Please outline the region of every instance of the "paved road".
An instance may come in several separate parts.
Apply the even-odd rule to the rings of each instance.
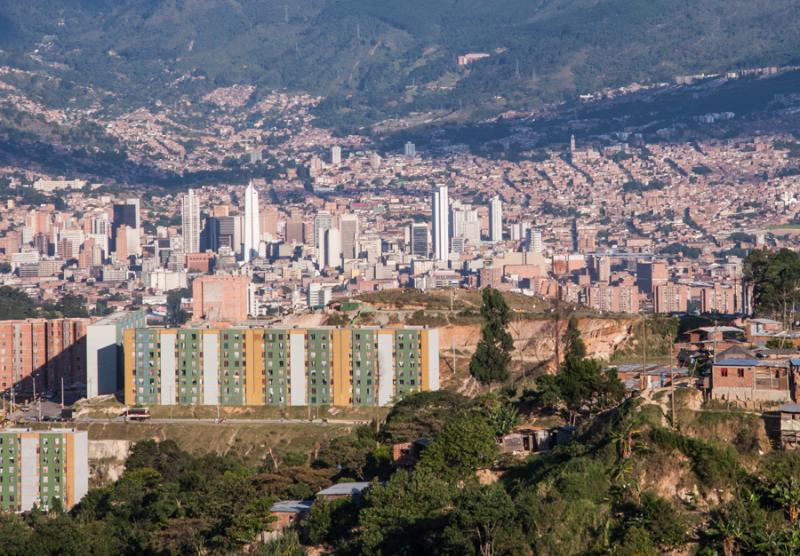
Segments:
[[[360,420],[349,420],[329,419],[326,421],[317,419],[311,421],[304,419],[225,419],[219,424],[216,419],[210,418],[152,418],[145,421],[130,421],[127,423],[132,425],[143,424],[195,424],[218,425],[237,425],[239,424],[270,425],[305,424],[328,425],[353,425],[368,424],[370,421]],[[81,417],[74,422],[79,423],[98,423],[102,424],[115,423],[125,423],[124,417],[117,417],[110,419]]]

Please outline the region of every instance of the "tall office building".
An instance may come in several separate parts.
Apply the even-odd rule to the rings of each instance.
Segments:
[[[201,228],[199,200],[194,191],[191,189],[183,196],[182,205],[182,233],[184,241],[184,249],[186,253],[196,253],[200,252],[200,240]]]
[[[445,184],[434,187],[432,198],[432,220],[433,232],[434,254],[435,259],[439,261],[447,261],[449,258],[449,201],[448,188]]]
[[[540,229],[532,228],[527,228],[526,233],[526,244],[528,252],[542,253],[543,250],[542,233]]]
[[[325,240],[324,259],[321,258],[321,262],[324,260],[324,266],[335,268],[340,268],[342,265],[342,235],[339,229],[331,228],[325,232]]]
[[[324,249],[325,232],[332,227],[332,218],[330,212],[326,211],[319,211],[316,216],[314,222],[314,246],[321,250]]]
[[[129,329],[125,331],[125,401],[127,405],[295,406],[312,405],[361,406],[390,405],[413,392],[439,390],[439,335],[437,329],[408,326],[401,328],[240,328]]]
[[[342,255],[344,259],[357,259],[358,253],[359,220],[357,215],[353,214],[344,214],[340,220],[340,226],[342,246]]]
[[[490,220],[490,240],[493,242],[498,242],[502,241],[502,202],[499,196],[495,195],[490,202],[490,210],[489,214]]]
[[[428,236],[429,234],[427,225],[423,223],[413,223],[410,228],[410,236],[411,254],[423,257],[427,257],[429,253],[428,248]]]
[[[58,506],[67,511],[72,509],[88,491],[89,472],[88,455],[88,435],[87,431],[67,430],[34,431],[29,429],[10,429],[0,431],[0,512],[27,512],[36,507],[46,512]]]
[[[244,236],[243,242],[244,244],[243,259],[246,263],[258,255],[260,239],[259,201],[258,194],[252,181],[251,180],[245,192]]]
[[[139,238],[140,232],[140,204],[138,199],[127,199],[124,204],[113,204],[113,210],[112,233],[112,250],[121,253],[125,253],[126,256],[141,255],[141,250]],[[124,227],[128,228],[123,235],[124,241],[124,245],[118,245],[119,228]]]
[[[404,153],[406,157],[412,157],[416,156],[416,148],[414,143],[409,141],[405,143],[404,149]]]
[[[337,145],[331,148],[331,161],[332,165],[337,166],[341,165],[342,157],[342,151],[341,147]]]

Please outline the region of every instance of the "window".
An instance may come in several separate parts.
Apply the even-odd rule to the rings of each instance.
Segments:
[[[743,368],[739,368],[738,370],[737,368],[737,376],[740,378],[744,378],[744,370]]]
[[[721,377],[727,377],[728,375],[728,369],[726,368],[721,368],[720,375],[721,373]]]

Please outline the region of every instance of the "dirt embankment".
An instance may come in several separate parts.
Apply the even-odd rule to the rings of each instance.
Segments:
[[[509,326],[515,348],[513,355],[514,360],[529,363],[543,363],[555,359],[556,343],[560,341],[566,327],[566,320],[558,323],[554,320],[543,319],[541,320],[521,320],[512,322]],[[588,356],[603,359],[607,359],[632,339],[631,327],[635,319],[583,318],[578,322],[582,337],[586,345]],[[440,353],[450,353],[454,347],[457,352],[464,355],[472,355],[480,339],[480,324],[473,325],[452,325],[440,328]]]

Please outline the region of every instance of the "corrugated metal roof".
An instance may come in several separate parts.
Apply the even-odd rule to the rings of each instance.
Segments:
[[[336,496],[357,494],[367,488],[371,484],[368,482],[350,482],[346,483],[341,483],[333,485],[332,486],[322,490],[317,493],[318,496]]]
[[[725,360],[717,361],[713,364],[716,366],[761,366],[764,362],[759,360],[751,359],[727,359]]]
[[[270,509],[271,512],[284,513],[298,513],[306,511],[310,509],[313,503],[313,500],[287,500],[278,502],[272,505]]]

